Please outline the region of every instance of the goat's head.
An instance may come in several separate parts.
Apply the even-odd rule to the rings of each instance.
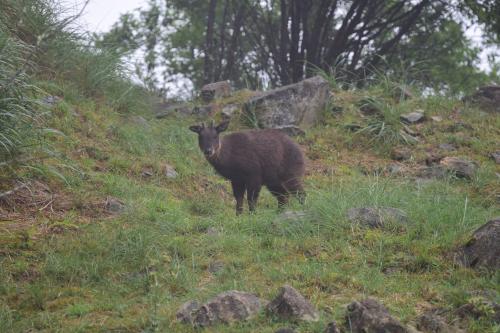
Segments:
[[[212,158],[217,155],[219,151],[221,146],[219,134],[227,129],[230,121],[225,121],[216,126],[215,127],[212,121],[208,127],[203,123],[200,125],[194,125],[189,127],[190,130],[198,134],[198,138],[199,146],[201,150],[207,158]]]

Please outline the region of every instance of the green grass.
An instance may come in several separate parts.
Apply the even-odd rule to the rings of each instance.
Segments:
[[[25,242],[20,238],[4,242],[0,265],[0,331],[22,332],[31,329],[50,332],[63,330],[90,331],[122,331],[195,332],[192,328],[175,322],[175,312],[182,303],[191,299],[205,301],[220,292],[235,289],[252,292],[266,299],[272,298],[282,284],[291,284],[310,299],[321,313],[321,321],[313,324],[299,323],[299,331],[320,332],[332,318],[342,323],[345,304],[369,296],[381,300],[395,316],[409,323],[425,308],[438,307],[454,309],[474,299],[471,293],[478,290],[499,290],[499,273],[485,274],[456,266],[451,259],[453,250],[465,241],[472,231],[489,219],[500,214],[498,205],[484,202],[481,189],[491,185],[491,170],[484,183],[449,179],[420,184],[404,178],[364,175],[354,170],[358,167],[343,159],[344,152],[328,160],[329,142],[344,134],[342,127],[313,130],[303,141],[307,148],[311,139],[318,147],[318,161],[325,164],[334,163],[337,170],[332,174],[314,173],[306,178],[308,197],[305,208],[292,201],[290,209],[305,210],[308,215],[301,221],[279,221],[275,200],[264,190],[255,215],[235,216],[229,184],[216,175],[198,151],[196,138],[187,128],[191,120],[171,118],[162,121],[150,120],[148,126],[136,125],[107,106],[85,100],[77,105],[77,115],[66,111],[75,105],[62,106],[54,120],[66,135],[66,140],[56,142],[78,168],[79,172],[62,171],[81,205],[108,196],[118,197],[128,206],[123,214],[114,218],[100,217],[85,220],[76,207],[66,213],[65,218],[47,223],[58,223],[64,233],[37,236],[38,241]],[[362,206],[390,206],[406,210],[410,221],[404,228],[373,230],[353,228],[345,216],[349,208]],[[271,332],[289,324],[260,314],[255,320],[234,325],[208,328],[206,332]],[[495,327],[490,317],[486,316],[468,322],[470,332],[492,331]],[[86,146],[93,146],[100,152],[94,157],[74,156],[70,153]],[[340,140],[335,147],[355,154],[364,151],[365,142],[352,143],[353,151]],[[165,162],[174,166],[180,175],[175,179],[168,179],[160,173]],[[206,269],[215,260],[224,262],[223,270],[213,274]],[[151,178],[141,178],[141,169],[150,165],[155,172]],[[102,172],[93,170],[97,164],[105,166]],[[206,233],[209,228],[217,230],[218,234]]]

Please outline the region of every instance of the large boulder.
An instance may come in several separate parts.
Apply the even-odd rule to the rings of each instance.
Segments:
[[[478,106],[483,109],[487,111],[496,112],[500,112],[500,86],[496,85],[490,85],[488,86],[480,87],[474,94],[465,98],[465,101]]]
[[[362,301],[355,301],[348,305],[347,311],[345,319],[347,330],[348,332],[357,333],[410,333],[411,331],[397,320],[393,318],[385,307],[374,299],[366,299]]]
[[[267,311],[271,314],[284,319],[292,320],[315,321],[319,321],[319,314],[307,299],[303,296],[295,289],[289,285],[285,285],[280,290],[278,295],[267,305]]]
[[[408,218],[406,213],[400,209],[388,207],[362,207],[360,208],[355,208],[349,209],[347,213],[347,217],[352,224],[359,225],[363,227],[376,228],[381,228],[386,226],[391,223],[393,224],[402,225],[408,223]]]
[[[201,327],[210,326],[217,323],[229,323],[247,320],[255,316],[260,310],[263,304],[263,302],[256,296],[249,293],[238,291],[227,291],[229,292],[224,292],[211,299],[200,307],[193,315],[192,321],[194,326]]]
[[[463,264],[468,267],[483,267],[491,270],[500,269],[500,216],[488,222],[476,230],[469,241],[464,246],[459,249],[459,258],[462,263]]]
[[[229,81],[219,81],[221,82],[216,82],[208,84],[202,87],[200,95],[201,95],[202,99],[205,103],[209,103],[214,99],[230,96],[231,94],[231,86]]]
[[[276,128],[282,126],[288,126],[292,125],[304,127],[311,126],[319,120],[329,100],[329,84],[325,79],[320,76],[316,76],[297,83],[278,88],[253,97],[244,105],[244,111],[250,119],[255,119],[262,128]]]

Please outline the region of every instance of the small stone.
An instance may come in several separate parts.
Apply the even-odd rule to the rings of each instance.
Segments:
[[[425,117],[423,112],[410,112],[412,113],[402,114],[400,117],[402,121],[407,123],[409,124],[413,124],[418,123],[424,120]]]
[[[105,202],[105,207],[108,212],[113,213],[122,213],[125,209],[125,205],[124,203],[117,199],[112,197],[108,197]]]
[[[453,151],[457,149],[453,144],[445,143],[439,145],[439,149],[447,151]]]
[[[340,331],[335,321],[333,321],[329,323],[324,331],[324,333],[340,333]]]
[[[319,321],[319,315],[312,305],[299,292],[289,285],[285,285],[280,290],[278,295],[268,304],[267,309],[269,313],[277,316],[283,319],[293,320],[314,321]]]
[[[170,164],[165,164],[164,169],[164,175],[168,178],[172,179],[177,178],[178,174],[173,166],[169,165]]]
[[[497,152],[493,152],[491,155],[491,156],[497,164],[500,164],[500,151],[495,151]]]
[[[442,122],[443,120],[444,119],[440,116],[432,116],[431,119],[435,122]]]
[[[440,316],[430,313],[425,313],[416,319],[417,325],[417,329],[423,332],[428,333],[445,333],[464,332],[454,327],[450,327]]]
[[[402,167],[398,164],[393,163],[387,166],[387,170],[390,174],[395,175],[401,173],[402,169]]]
[[[378,228],[385,227],[389,223],[406,224],[408,220],[406,213],[400,209],[388,207],[363,207],[361,208],[353,208],[348,210],[347,216],[351,223],[366,227],[373,228]]]
[[[191,104],[187,103],[178,103],[176,104],[172,104],[168,105],[164,104],[160,104],[157,106],[155,111],[156,113],[155,117],[158,119],[166,118],[170,115],[176,114],[185,116],[190,115],[193,113],[193,108]]]
[[[212,114],[214,110],[215,109],[213,105],[202,105],[200,106],[195,106],[192,111],[193,116],[194,115],[201,116],[208,116]]]
[[[423,167],[417,170],[416,175],[417,177],[425,179],[442,179],[447,177],[447,173],[445,169],[441,166],[437,165],[435,165],[431,166]]]
[[[204,327],[213,325],[219,323],[223,323],[228,324],[234,322],[247,320],[255,317],[260,310],[263,304],[263,301],[253,294],[234,290],[232,291],[224,292],[211,299],[206,303],[202,305],[194,315],[193,323],[195,327]]]
[[[134,116],[130,118],[132,119],[131,120],[134,124],[139,125],[145,127],[149,126],[149,124],[148,122],[144,117],[140,116]]]
[[[373,299],[366,299],[360,302],[355,301],[348,305],[345,320],[347,331],[353,333],[381,332],[390,333],[410,333],[411,331],[397,320],[392,317],[384,306]]]
[[[41,103],[48,107],[52,107],[54,106],[62,100],[60,97],[54,95],[50,95],[45,97],[40,100]]]
[[[144,178],[149,178],[153,176],[154,175],[154,171],[152,167],[144,167],[141,172],[141,176]]]
[[[176,317],[179,322],[186,324],[192,324],[193,322],[193,315],[199,310],[200,306],[199,302],[196,300],[192,300],[183,304],[179,309],[176,314]]]
[[[481,267],[494,271],[496,269],[500,269],[500,216],[498,218],[491,220],[476,230],[469,241],[462,247],[458,251],[459,261],[465,266],[474,268]]]
[[[223,261],[222,261],[219,260],[211,262],[208,266],[208,271],[213,274],[217,273],[223,270],[225,265]]]
[[[391,158],[397,161],[402,161],[407,160],[411,158],[412,152],[410,149],[406,148],[394,148],[391,152]]]
[[[477,168],[474,162],[454,157],[446,157],[440,161],[440,165],[449,171],[455,174],[457,177],[470,179],[473,178]]]

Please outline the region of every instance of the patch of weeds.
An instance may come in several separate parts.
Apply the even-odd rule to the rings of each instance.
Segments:
[[[79,303],[68,306],[65,312],[67,316],[76,317],[81,317],[91,312],[93,307],[87,304],[80,303]]]

